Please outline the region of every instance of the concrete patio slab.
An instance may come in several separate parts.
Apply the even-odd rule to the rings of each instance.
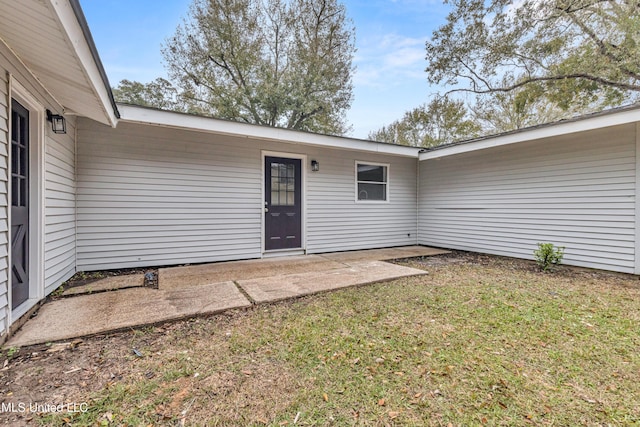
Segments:
[[[159,270],[159,289],[174,289],[228,281],[240,281],[252,279],[278,276],[286,274],[293,274],[324,271],[343,268],[354,262],[367,261],[376,261],[423,256],[428,256],[449,253],[449,251],[420,246],[408,246],[394,248],[367,250],[361,250],[313,255],[304,255],[281,258],[270,258],[175,267],[164,268]]]
[[[353,251],[337,252],[319,255],[328,260],[333,260],[348,264],[355,261],[376,260],[382,261],[396,259],[409,258],[423,256],[431,256],[449,253],[451,252],[447,250],[420,246],[407,246],[403,247]]]
[[[226,262],[188,266],[164,268],[159,270],[159,289],[175,289],[221,282],[232,280],[232,281],[312,271],[322,271],[345,267],[341,263],[316,255],[303,255],[283,258],[273,258]]]
[[[142,274],[115,277],[100,284],[93,283],[96,293],[72,296],[51,301],[42,306],[35,317],[29,320],[4,346],[16,347],[70,339],[204,314],[211,314],[230,309],[247,307],[254,303],[264,303],[326,291],[427,273],[423,271],[386,262],[380,260],[442,254],[448,251],[417,246],[376,250],[353,251],[337,253],[229,262],[159,269],[159,289],[139,287],[144,279]],[[116,288],[108,293],[96,291]]]
[[[252,305],[232,282],[225,282],[184,289],[165,291],[143,288],[135,288],[55,300],[43,305],[36,316],[28,321],[5,345],[16,347],[62,340],[108,332],[130,327],[151,324],[203,314],[211,314],[230,309],[246,307]]]
[[[135,274],[109,277],[97,280],[87,284],[66,289],[62,294],[64,296],[68,296],[86,294],[90,294],[96,292],[103,292],[118,289],[122,289],[134,287],[144,287],[144,274],[140,274]]]
[[[361,261],[353,263],[349,266],[325,271],[320,274],[312,272],[243,280],[235,282],[247,293],[251,299],[257,303],[271,302],[285,299],[353,286],[366,284],[410,276],[428,274],[424,271],[380,261]]]

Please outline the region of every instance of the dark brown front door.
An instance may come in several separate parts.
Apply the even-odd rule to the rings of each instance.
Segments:
[[[28,247],[29,235],[29,111],[16,101],[12,100],[11,153],[11,244],[12,264],[11,268],[12,276],[12,308],[16,308],[29,298],[29,279],[28,275],[29,267]]]
[[[277,157],[265,157],[265,250],[272,250],[301,248],[301,216],[302,208],[301,185],[301,160]]]

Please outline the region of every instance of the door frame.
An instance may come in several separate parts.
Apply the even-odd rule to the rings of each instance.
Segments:
[[[306,231],[307,215],[306,190],[307,181],[306,177],[307,169],[307,154],[261,150],[261,185],[260,206],[259,206],[261,218],[261,252],[264,258],[264,254],[276,254],[280,253],[285,254],[289,253],[294,254],[306,253]],[[301,160],[301,171],[300,175],[301,183],[301,238],[301,244],[300,248],[289,249],[265,250],[266,241],[265,207],[265,193],[266,189],[265,182],[266,178],[265,161],[265,157],[277,157]]]
[[[45,204],[44,183],[44,149],[46,132],[45,127],[45,108],[31,93],[11,75],[9,89],[9,102],[14,99],[29,111],[29,130],[30,134],[29,147],[29,245],[28,253],[29,261],[29,298],[17,307],[11,307],[11,297],[12,280],[10,270],[12,265],[11,226],[11,151],[9,146],[7,156],[8,161],[7,174],[7,194],[8,256],[7,276],[8,292],[8,318],[7,327],[23,315],[45,296],[44,269],[44,230],[45,226],[44,209]],[[12,114],[9,114],[8,146],[10,145],[11,121]],[[9,112],[11,108],[9,103]]]

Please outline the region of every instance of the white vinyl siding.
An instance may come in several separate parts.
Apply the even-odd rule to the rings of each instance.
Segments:
[[[316,158],[320,164],[320,171],[309,174],[307,201],[307,253],[316,253],[399,246],[416,244],[417,240],[416,231],[417,200],[416,191],[416,172],[417,162],[415,158],[383,156],[349,151],[327,150],[318,150],[316,154],[310,154],[310,158]],[[356,170],[354,166],[356,161],[363,163],[388,165],[388,187],[389,202],[362,202],[355,200],[356,188]]]
[[[420,194],[419,243],[426,245],[532,259],[537,242],[549,242],[566,247],[564,262],[568,264],[634,273],[635,230],[636,140],[634,124],[616,127],[457,155],[420,162]]]
[[[307,164],[303,197],[306,201],[303,229],[306,223],[306,248],[308,252],[319,252],[416,244],[416,159],[388,156],[265,141],[121,122],[115,130],[89,120],[80,119],[78,125],[78,270],[88,270],[257,258],[262,257],[263,186],[262,151],[305,155],[320,162],[320,171],[312,172]],[[397,167],[398,174],[390,177],[391,191],[399,202],[382,206],[360,206],[354,201],[355,181],[354,163],[356,158],[363,161],[391,163],[391,172]]]
[[[50,130],[50,122],[46,122],[47,132],[45,147],[45,274],[45,294],[50,293],[75,273],[75,208],[75,126],[76,118],[71,116],[66,118],[67,134],[55,134]]]
[[[9,312],[8,277],[8,189],[7,181],[8,177],[8,154],[9,132],[9,106],[7,105],[8,99],[9,86],[6,72],[2,65],[2,53],[0,50],[0,337],[4,334],[8,327]]]
[[[80,119],[78,134],[78,270],[88,270],[254,258],[261,256],[261,215],[260,203],[261,174],[260,151],[235,138],[221,138],[212,144],[210,135],[196,132],[184,132],[158,127],[137,125],[120,122],[116,130],[89,120]]]
[[[44,162],[44,236],[39,236],[44,242],[44,267],[44,283],[35,283],[39,296],[49,294],[75,273],[75,118],[67,116],[67,134],[53,134],[49,123],[45,121]],[[7,105],[9,90],[8,71],[44,108],[56,108],[56,103],[10,51],[5,44],[0,41],[0,331],[7,331],[9,315],[8,286],[8,250],[8,149],[9,131],[8,127],[9,109]],[[42,282],[37,277],[30,280]],[[43,177],[43,170],[38,176]]]

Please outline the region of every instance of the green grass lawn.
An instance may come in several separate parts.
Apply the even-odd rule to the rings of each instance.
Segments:
[[[553,274],[537,273],[533,263],[504,258],[462,254],[463,262],[426,266],[415,260],[407,264],[428,269],[428,275],[344,290],[271,305],[129,333],[100,340],[101,357],[116,361],[120,370],[102,391],[79,392],[72,398],[88,402],[89,412],[36,418],[46,425],[165,425],[431,425],[436,426],[501,425],[640,425],[640,285],[637,277],[563,267]],[[133,356],[130,348],[136,347],[144,357]],[[75,352],[91,351],[80,346]]]

